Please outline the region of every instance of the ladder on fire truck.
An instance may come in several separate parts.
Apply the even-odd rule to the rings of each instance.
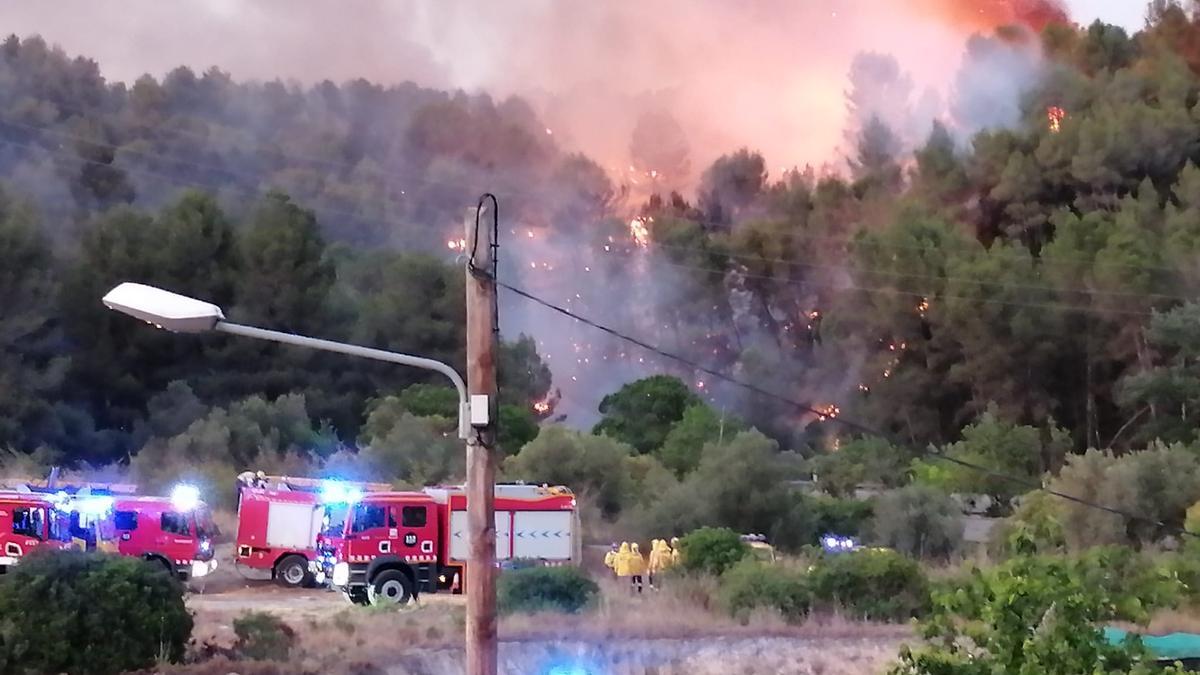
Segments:
[[[25,493],[56,493],[63,492],[69,495],[135,495],[138,488],[137,484],[103,482],[79,480],[63,480],[58,477],[58,468],[53,468],[47,478],[36,478],[18,477],[0,478],[0,488]]]

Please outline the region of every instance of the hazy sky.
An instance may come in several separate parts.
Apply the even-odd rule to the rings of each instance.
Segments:
[[[1075,21],[1085,25],[1098,18],[1106,22],[1123,26],[1131,32],[1140,29],[1144,23],[1145,9],[1148,3],[1141,0],[1067,0],[1067,5]]]
[[[179,64],[202,71],[215,64],[239,79],[295,79],[305,82],[362,77],[385,84],[411,80],[430,86],[484,89],[500,97],[515,93],[530,99],[561,143],[617,163],[626,155],[633,124],[641,110],[670,108],[697,146],[726,149],[743,145],[763,149],[772,163],[782,167],[835,160],[843,138],[847,74],[853,58],[862,51],[892,54],[914,81],[915,93],[949,97],[968,33],[981,28],[949,20],[944,7],[970,0],[754,0],[740,4],[726,0],[413,0],[0,0],[0,25],[5,33],[38,34],[72,54],[95,59],[109,79],[131,81],[146,71],[160,77]],[[1075,20],[1086,25],[1098,17],[1134,30],[1141,27],[1145,0],[1065,0]]]

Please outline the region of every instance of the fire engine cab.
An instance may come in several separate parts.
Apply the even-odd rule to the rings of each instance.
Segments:
[[[208,508],[200,499],[198,488],[188,485],[178,485],[169,497],[128,496],[114,498],[113,524],[118,540],[119,554],[137,557],[163,565],[168,571],[184,581],[201,578],[212,572],[218,566],[214,556],[213,539],[217,533]]]
[[[364,495],[348,512],[339,535],[332,534],[323,540],[325,558],[333,563],[328,571],[332,584],[356,604],[407,603],[421,593],[462,592],[468,556],[466,493],[461,487],[443,487],[414,492],[392,492]],[[566,488],[526,485],[497,485],[495,495],[496,555],[499,565],[519,560],[542,565],[578,564],[582,552],[575,496]]]
[[[8,568],[19,563],[22,558],[39,549],[61,550],[71,547],[69,514],[58,507],[47,495],[6,490],[0,493],[0,574],[7,572]]]
[[[339,536],[351,501],[356,501],[366,491],[383,491],[391,488],[388,484],[362,483],[266,475],[250,474],[251,480],[240,486],[235,564],[270,573],[277,583],[286,587],[295,587],[325,582],[325,572],[319,553],[320,542],[330,529],[330,522]]]

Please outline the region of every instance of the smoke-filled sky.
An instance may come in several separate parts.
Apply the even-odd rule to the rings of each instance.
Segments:
[[[154,0],[8,0],[0,5],[0,25],[22,36],[37,33],[73,53],[97,59],[107,77],[128,81],[145,72],[160,76],[180,63],[202,70],[214,64],[239,78],[343,81],[358,76],[388,84],[408,80],[432,86],[485,89],[496,95],[521,94],[533,100],[561,143],[587,151],[612,166],[625,160],[635,118],[646,109],[666,108],[678,117],[696,149],[693,166],[701,166],[714,155],[744,145],[764,151],[776,176],[781,167],[837,160],[844,122],[846,75],[853,55],[867,50],[894,54],[921,89],[933,86],[946,98],[967,33],[1016,18],[1013,6],[1055,9],[1058,0],[758,0],[738,3],[716,0],[561,2],[554,0],[452,0],[433,2],[414,0],[190,0],[181,3]],[[1141,0],[1067,0],[1078,21],[1101,18],[1136,29],[1143,13]]]

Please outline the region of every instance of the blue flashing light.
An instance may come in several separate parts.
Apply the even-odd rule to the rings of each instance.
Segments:
[[[853,537],[846,537],[833,534],[827,534],[822,536],[820,540],[822,547],[826,552],[833,553],[839,553],[853,551],[859,549],[859,543],[857,539]]]
[[[321,492],[321,498],[324,503],[333,504],[352,504],[361,500],[363,496],[362,492],[357,488],[338,481],[331,481],[324,482]]]
[[[182,512],[189,512],[197,508],[200,504],[200,491],[196,486],[187,484],[180,484],[175,486],[170,497],[174,508]]]
[[[547,670],[546,675],[591,675],[587,669],[576,665],[556,665]]]
[[[112,497],[106,496],[93,496],[75,500],[71,505],[71,510],[84,515],[93,516],[101,516],[109,512],[113,507],[114,501]]]

